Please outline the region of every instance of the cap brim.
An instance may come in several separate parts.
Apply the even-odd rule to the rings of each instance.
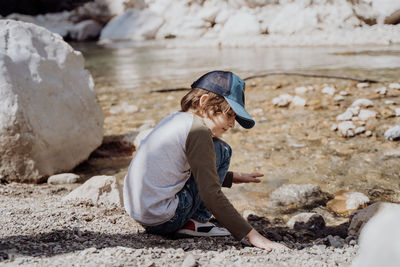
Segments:
[[[225,99],[236,114],[236,121],[244,128],[248,129],[252,128],[255,124],[255,122],[248,112],[242,106],[236,102],[225,97]]]

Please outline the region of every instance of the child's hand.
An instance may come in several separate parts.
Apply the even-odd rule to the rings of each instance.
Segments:
[[[284,250],[288,249],[287,247],[279,243],[271,241],[260,234],[254,229],[252,229],[246,236],[251,244],[256,247],[262,249],[264,249],[268,251],[275,250]]]
[[[243,173],[233,172],[233,183],[259,183],[262,181],[259,179],[256,178],[258,177],[263,177],[264,175],[265,174],[257,173]]]

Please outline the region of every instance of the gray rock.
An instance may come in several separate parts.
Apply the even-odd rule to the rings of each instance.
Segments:
[[[298,230],[300,229],[317,230],[323,229],[325,226],[325,221],[323,217],[320,214],[316,213],[301,213],[294,216],[287,222],[287,226],[290,228]]]
[[[63,173],[61,174],[53,175],[49,177],[47,183],[55,185],[56,184],[70,184],[77,183],[80,177],[79,176],[79,175],[72,173]]]
[[[348,234],[352,236],[359,236],[359,234],[365,224],[375,215],[387,209],[392,209],[396,207],[400,207],[400,205],[386,202],[377,202],[361,210],[357,211],[353,213],[352,214],[350,218],[350,224],[348,230]]]
[[[338,236],[334,236],[330,235],[327,237],[330,244],[330,246],[337,248],[343,247],[345,243],[344,239]]]

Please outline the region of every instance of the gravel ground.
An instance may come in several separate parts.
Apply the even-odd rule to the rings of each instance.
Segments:
[[[260,231],[272,239],[280,239],[278,232],[283,236],[283,242],[293,248],[287,251],[269,253],[259,249],[242,245],[231,237],[215,238],[203,238],[169,239],[144,233],[142,227],[136,223],[119,207],[96,206],[88,202],[72,203],[63,203],[60,199],[78,185],[32,185],[11,183],[0,185],[0,238],[0,265],[5,266],[21,265],[26,266],[158,266],[166,265],[171,266],[290,266],[349,266],[352,260],[357,254],[358,246],[354,240],[348,240],[337,247],[328,242],[333,236],[316,235],[314,239],[310,237],[310,233],[297,234],[288,230],[285,236],[282,232],[284,228],[275,227],[275,231],[267,219],[255,216],[249,217],[249,221]]]

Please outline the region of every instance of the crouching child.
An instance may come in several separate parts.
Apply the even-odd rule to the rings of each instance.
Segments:
[[[225,132],[234,127],[236,121],[243,127],[247,129],[254,127],[255,122],[245,109],[244,96],[245,82],[232,72],[214,71],[205,74],[192,84],[192,90],[181,99],[181,110],[163,119],[142,142],[135,154],[129,167],[124,183],[124,205],[128,214],[142,225],[148,233],[164,235],[178,234],[193,236],[224,236],[232,234],[238,241],[247,237],[250,243],[256,247],[269,250],[277,248],[285,248],[281,244],[270,241],[257,232],[236,210],[226,197],[221,190],[221,186],[231,187],[232,183],[255,182],[261,182],[258,178],[264,175],[257,173],[240,173],[228,171],[232,151],[230,146],[220,138]],[[226,228],[218,227],[209,222],[212,215]]]

